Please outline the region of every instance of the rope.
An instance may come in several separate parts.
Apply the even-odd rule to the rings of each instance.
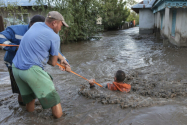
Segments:
[[[72,71],[69,71],[72,73],[86,80],[86,81],[90,81],[89,80],[82,76]],[[57,64],[57,65],[65,69],[66,68],[58,63]],[[96,84],[101,87],[103,87],[103,86],[96,82],[93,82]]]
[[[69,71],[72,73],[86,80],[86,81],[90,81],[89,80],[78,74],[72,71]],[[0,44],[0,46],[20,46],[18,45],[10,45],[4,44]],[[65,67],[61,65],[59,63],[55,64],[65,69]],[[93,82],[96,84],[101,87],[103,87],[103,86],[96,82]]]
[[[4,44],[0,44],[0,46],[20,46],[18,45],[10,45]]]

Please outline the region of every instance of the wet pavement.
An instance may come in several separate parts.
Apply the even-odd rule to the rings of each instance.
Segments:
[[[97,85],[94,89],[90,89],[87,81],[73,74],[60,71],[58,67],[46,66],[45,70],[53,76],[55,86],[61,98],[61,103],[64,115],[59,119],[54,119],[51,113],[51,109],[43,110],[37,100],[36,103],[36,107],[33,113],[26,112],[25,107],[17,105],[17,95],[12,93],[8,72],[3,62],[4,51],[0,50],[0,120],[0,124],[43,124],[90,125],[98,124],[105,125],[165,125],[187,125],[187,48],[163,47],[162,40],[157,41],[153,35],[139,35],[137,27],[124,30],[107,32],[100,34],[102,38],[99,40],[94,40],[82,42],[66,44],[62,46],[61,51],[69,61],[73,71],[83,76],[88,79],[95,78],[97,82],[105,86],[107,83],[111,83],[113,81],[114,73],[120,69],[126,72],[126,83],[131,84],[132,88],[130,93],[115,92],[105,89],[99,88]]]

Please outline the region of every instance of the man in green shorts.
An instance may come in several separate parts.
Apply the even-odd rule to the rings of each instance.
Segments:
[[[43,109],[52,108],[52,113],[55,118],[59,118],[63,115],[60,102],[60,98],[49,75],[43,70],[44,67],[47,63],[53,66],[57,65],[57,60],[59,59],[62,65],[66,67],[65,71],[71,71],[70,66],[62,55],[58,52],[60,43],[60,38],[58,33],[63,25],[68,27],[63,17],[59,12],[55,11],[50,11],[45,19],[45,23],[41,22],[39,23],[35,23],[26,33],[23,37],[20,45],[15,57],[14,57],[12,66],[13,72],[14,77],[18,85],[23,101],[26,105],[26,109],[30,112],[34,111],[35,105],[35,100],[37,97],[43,108]]]
[[[36,15],[32,17],[29,24],[27,25],[12,25],[6,28],[4,31],[0,32],[0,44],[15,45],[19,45],[22,37],[29,29],[34,23],[39,22],[44,22],[46,18],[40,15]],[[5,53],[4,58],[4,62],[8,69],[8,70],[10,77],[12,92],[18,94],[18,101],[20,105],[24,106],[20,93],[19,89],[15,80],[13,76],[12,69],[12,61],[14,57],[16,54],[18,47],[2,46],[3,50],[7,52]]]

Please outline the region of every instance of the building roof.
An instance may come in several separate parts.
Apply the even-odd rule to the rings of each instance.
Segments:
[[[11,3],[11,4],[15,4],[14,3],[18,6],[33,6],[38,4],[35,2],[37,0],[1,0],[0,4],[2,1],[5,5],[6,6]],[[45,2],[43,5],[47,5]],[[2,5],[1,4],[1,6],[2,6]]]
[[[171,0],[173,1],[169,0],[156,0],[153,5],[152,7],[153,13],[155,13],[162,10],[166,8],[175,8],[173,9],[181,8],[185,8],[183,9],[187,8],[187,1],[185,0]]]
[[[131,7],[131,9],[137,13],[139,13],[139,9],[148,8],[150,8],[151,9],[153,5],[156,0],[145,0]]]

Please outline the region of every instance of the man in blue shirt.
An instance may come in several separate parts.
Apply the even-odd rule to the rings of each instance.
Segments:
[[[40,15],[36,15],[32,17],[29,24],[27,25],[14,25],[7,27],[4,31],[0,32],[0,44],[15,45],[19,45],[22,37],[24,37],[23,36],[35,22],[44,22],[46,18]],[[15,80],[13,76],[12,69],[12,61],[17,51],[18,47],[16,47],[2,46],[3,50],[7,51],[6,52],[4,57],[4,61],[8,69],[10,77],[12,90],[13,93],[18,93],[18,100],[19,104],[23,106],[25,105],[22,100],[19,89]],[[68,61],[63,55],[60,51],[58,52]]]
[[[44,22],[46,18],[40,15],[36,15],[32,17],[29,24],[27,25],[14,25],[7,27],[4,31],[0,32],[0,44],[15,45],[19,45],[22,37],[24,37],[23,36],[35,22]],[[4,57],[4,61],[8,69],[10,77],[12,90],[13,93],[18,93],[18,101],[20,105],[24,105],[22,101],[21,95],[12,73],[12,61],[17,51],[18,47],[2,46],[3,50],[7,51],[6,52]]]
[[[40,22],[41,23],[35,23],[27,32],[23,37],[19,48],[14,59],[12,64],[13,72],[14,77],[18,85],[23,101],[26,105],[26,109],[30,112],[34,111],[35,104],[35,100],[37,97],[39,101],[44,109],[52,108],[52,113],[56,119],[62,116],[62,110],[60,102],[60,98],[58,94],[55,89],[54,85],[48,74],[43,70],[44,67],[47,63],[53,66],[57,65],[57,60],[59,59],[62,65],[66,67],[65,71],[71,71],[70,66],[62,55],[58,52],[60,43],[60,38],[58,33],[63,25],[68,26],[65,21],[63,17],[59,12],[55,11],[50,11],[47,16],[44,23]]]

